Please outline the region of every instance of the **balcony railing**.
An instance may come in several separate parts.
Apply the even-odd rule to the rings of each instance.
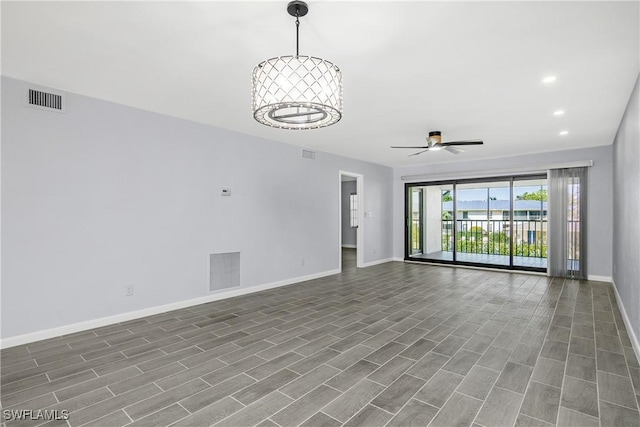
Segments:
[[[509,255],[511,238],[513,234],[513,256],[547,258],[547,220],[513,220],[513,230],[510,229],[511,222],[507,220],[479,220],[461,219],[456,221],[456,249],[458,253],[471,253],[497,255]],[[442,220],[442,251],[453,252],[453,220]]]

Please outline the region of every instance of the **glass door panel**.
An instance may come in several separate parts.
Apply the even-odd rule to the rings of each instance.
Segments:
[[[510,266],[509,237],[510,187],[510,181],[463,183],[456,186],[457,195],[456,204],[456,228],[458,232],[456,241],[457,261],[466,263],[505,266]]]
[[[547,268],[547,179],[541,177],[540,179],[515,179],[513,185],[513,265],[518,267],[539,268]]]
[[[507,181],[499,183],[492,183],[489,189],[489,234],[488,253],[496,257],[501,257],[496,259],[500,265],[509,265],[510,247],[510,183]]]
[[[580,197],[581,189],[579,177],[572,177],[567,188],[567,238],[567,267],[570,277],[575,277],[576,273],[580,271],[580,221],[581,215],[580,208],[581,204]]]
[[[453,185],[426,185],[424,186],[414,186],[409,189],[410,204],[409,209],[409,246],[408,251],[411,258],[426,259],[434,259],[440,261],[453,261]]]
[[[426,228],[425,240],[426,254],[430,259],[434,259],[446,261],[454,261],[454,255],[453,249],[454,243],[453,210],[454,191],[452,183],[443,185],[434,185],[425,187],[425,220]]]
[[[423,206],[424,206],[423,199],[423,187],[410,187],[410,212],[409,237],[410,242],[409,249],[410,256],[423,255],[423,223],[424,219]]]

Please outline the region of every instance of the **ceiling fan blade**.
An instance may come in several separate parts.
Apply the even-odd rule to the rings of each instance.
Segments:
[[[458,154],[463,152],[466,150],[461,149],[451,146],[446,146],[448,147],[444,147],[444,151],[445,150],[457,155]]]
[[[400,148],[417,149],[427,149],[430,147],[428,146],[392,146],[389,148]]]
[[[484,141],[480,140],[466,140],[464,141],[457,141],[443,142],[442,144],[443,146],[464,145],[482,145]]]
[[[416,156],[425,152],[429,151],[428,147],[427,149],[420,151],[416,153],[414,153],[410,155],[409,156],[409,157],[414,156]]]

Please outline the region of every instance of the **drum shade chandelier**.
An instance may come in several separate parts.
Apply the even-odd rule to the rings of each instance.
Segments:
[[[288,14],[296,18],[296,54],[292,56],[280,56],[263,61],[254,68],[252,79],[252,106],[254,118],[262,124],[282,129],[312,129],[329,126],[338,122],[342,116],[342,74],[339,68],[330,61],[310,56],[299,55],[299,18],[308,14],[308,5],[302,1],[291,1],[287,7]]]

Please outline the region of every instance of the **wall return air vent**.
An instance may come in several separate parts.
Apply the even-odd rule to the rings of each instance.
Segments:
[[[35,87],[25,87],[25,105],[34,108],[62,113],[66,112],[66,108],[65,95],[62,93]]]
[[[310,150],[304,149],[302,149],[302,158],[311,160],[315,160],[316,158],[316,152]]]
[[[240,252],[231,252],[229,253],[224,253],[210,254],[210,291],[216,291],[224,289],[239,287],[240,285]]]

